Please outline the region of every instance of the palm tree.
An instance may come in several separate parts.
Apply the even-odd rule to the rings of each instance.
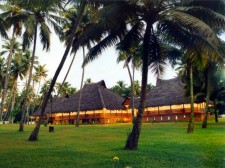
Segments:
[[[4,79],[5,69],[6,69],[5,64],[5,58],[4,57],[0,57],[0,82],[1,80],[0,85],[0,91],[2,91],[2,89],[4,82],[3,84]],[[1,98],[1,93],[0,96]]]
[[[82,76],[81,80],[80,89],[78,103],[78,107],[76,119],[76,126],[78,127],[79,126],[79,122],[80,108],[82,93],[82,91],[84,79],[85,67],[82,67]],[[85,49],[83,45],[83,60],[85,60]]]
[[[9,120],[12,120],[12,110],[14,109],[15,103],[16,94],[18,89],[17,88],[17,82],[19,77],[21,81],[27,74],[29,69],[30,53],[31,52],[27,51],[25,52],[21,52],[17,53],[15,57],[12,61],[11,75],[10,75],[12,79],[11,99],[11,104],[9,110],[8,108],[9,116]]]
[[[34,67],[35,71],[35,76],[37,77],[36,80],[38,80],[38,84],[39,82],[37,92],[36,94],[38,95],[40,87],[40,85],[42,81],[43,78],[44,80],[47,76],[48,69],[47,71],[45,67],[47,65],[45,64],[43,65],[39,65],[36,67]]]
[[[11,3],[9,0],[8,4],[0,5],[0,9],[3,11],[0,16],[0,30],[2,35],[4,35],[4,31],[3,27],[4,22],[2,22],[1,18],[3,18],[7,24],[7,29],[11,26],[13,27],[12,36],[10,42],[7,44],[10,44],[10,46],[8,46],[9,52],[7,60],[7,65],[5,77],[3,90],[2,91],[2,98],[0,110],[0,120],[2,119],[1,115],[3,110],[5,99],[7,91],[8,83],[9,79],[9,75],[11,68],[11,63],[14,50],[14,47],[18,45],[19,44],[15,41],[15,36],[19,35],[21,32],[22,27],[21,26],[21,18],[13,19],[11,19],[11,17],[21,12],[21,9],[17,6],[11,5]],[[14,44],[15,43],[16,43],[18,44]]]
[[[43,103],[41,109],[41,115],[39,120],[35,128],[31,134],[29,138],[29,141],[33,141],[37,140],[37,138],[40,127],[44,114],[44,112],[52,91],[53,91],[53,89],[59,74],[63,66],[69,52],[73,42],[76,31],[79,25],[83,15],[85,7],[87,2],[85,1],[81,1],[80,4],[80,6],[78,14],[76,18],[76,22],[71,26],[70,30],[67,35],[66,48],[60,63],[51,82],[51,84],[48,91],[45,95]]]
[[[69,91],[71,87],[71,84],[67,82],[62,83],[64,84],[57,83],[56,87],[60,96],[63,97],[67,95],[69,95]],[[59,91],[60,88],[60,93]]]
[[[137,59],[139,63],[140,61],[140,47],[134,47],[130,49],[124,49],[123,47],[123,43],[119,43],[118,45],[117,43],[117,48],[120,52],[119,53],[119,57],[117,59],[118,64],[121,61],[125,61],[124,64],[125,67],[127,67],[128,72],[130,80],[131,86],[130,92],[131,98],[132,120],[134,119],[134,78],[135,68],[139,68],[140,66],[141,65],[137,63]],[[132,61],[133,72],[132,74],[129,66],[129,62]],[[137,43],[136,45],[138,45]]]
[[[216,21],[214,25],[222,27],[224,20],[223,16],[216,13],[203,7],[190,5],[190,3],[183,4],[179,2],[175,4],[173,0],[169,1],[151,0],[153,1],[135,1],[115,2],[103,8],[102,8],[100,16],[99,23],[88,30],[86,36],[85,33],[78,43],[82,46],[82,42],[86,42],[91,38],[90,34],[100,34],[95,30],[102,25],[101,29],[103,33],[108,32],[108,36],[102,39],[95,47],[90,50],[84,63],[85,65],[96,57],[103,49],[116,43],[118,39],[124,36],[130,39],[130,43],[141,39],[142,43],[142,74],[141,93],[140,102],[136,119],[133,123],[133,128],[128,137],[125,149],[137,149],[138,141],[141,129],[142,118],[144,110],[145,103],[148,72],[148,67],[151,62],[151,59],[158,59],[163,52],[163,48],[159,44],[159,42],[164,40],[185,48],[186,44],[203,45],[203,46],[208,45],[207,40],[214,44],[219,44],[219,41],[216,35],[209,26]],[[104,21],[108,22],[104,27]],[[210,16],[204,17],[206,13]],[[179,5],[185,6],[187,7],[179,7]],[[129,29],[125,26],[129,24]],[[159,32],[161,36],[156,36]],[[92,33],[90,29],[93,29]]]
[[[13,39],[14,40],[9,40],[5,41],[5,43],[6,44],[2,45],[3,51],[0,52],[1,57],[2,56],[6,54],[8,54],[7,60],[6,73],[5,71],[4,83],[2,91],[2,98],[0,110],[0,122],[2,118],[1,116],[4,108],[4,106],[6,95],[8,88],[9,76],[9,72],[11,69],[11,62],[12,58],[16,51],[19,51],[20,44]]]
[[[43,46],[43,50],[44,49],[48,50],[50,45],[50,29],[47,24],[46,21],[52,26],[57,34],[61,33],[60,28],[57,23],[57,22],[61,22],[61,18],[53,14],[57,12],[58,6],[61,1],[57,0],[52,1],[42,2],[42,0],[36,0],[34,1],[21,1],[13,2],[20,7],[23,8],[24,12],[20,14],[15,15],[14,18],[22,17],[25,28],[25,32],[23,34],[23,48],[29,48],[32,41],[33,41],[33,46],[31,63],[28,81],[27,84],[25,97],[24,102],[22,108],[22,113],[19,131],[23,131],[25,115],[25,111],[27,106],[27,99],[32,77],[32,74],[34,63],[36,47],[38,28],[40,28],[40,34],[41,42]]]
[[[91,84],[92,82],[91,78],[87,78],[85,82],[83,83],[87,84]]]

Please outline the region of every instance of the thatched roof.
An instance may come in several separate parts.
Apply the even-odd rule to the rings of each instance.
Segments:
[[[106,88],[105,82],[103,80],[97,83],[85,84],[82,90],[81,99],[80,109],[81,111],[100,110],[104,108],[108,109],[109,110],[116,110],[125,109],[125,108],[122,104],[124,100],[124,99],[110,90]],[[80,92],[80,91],[68,98],[57,98],[53,100],[52,107],[52,113],[63,112],[77,112],[78,110],[78,103]],[[51,103],[48,103],[45,113],[46,112],[50,113],[51,109]]]
[[[157,82],[155,87],[148,92],[147,93],[146,98],[146,102],[145,107],[150,107],[161,106],[172,105],[185,104],[189,104],[190,102],[190,98],[186,97],[185,96],[184,84],[182,82],[180,77],[176,77],[178,78],[168,79],[170,80],[157,79]],[[138,101],[135,103],[137,104],[140,102]]]
[[[52,112],[57,111],[59,108],[59,104],[63,104],[64,102],[67,98],[61,97],[55,97],[51,100],[53,101],[49,100],[49,104],[48,102],[45,112],[45,116],[47,111],[49,113]],[[40,109],[39,109],[32,114],[30,115],[33,116],[39,116],[40,114]]]

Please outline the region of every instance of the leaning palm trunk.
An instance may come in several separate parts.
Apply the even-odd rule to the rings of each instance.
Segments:
[[[43,120],[44,112],[46,108],[48,101],[50,97],[51,93],[52,92],[57,79],[60,72],[63,67],[64,64],[70,50],[73,40],[73,38],[77,29],[78,26],[83,15],[84,9],[86,5],[86,3],[87,2],[83,1],[81,7],[81,8],[78,15],[77,20],[73,26],[71,33],[72,31],[72,33],[68,40],[67,46],[64,53],[60,63],[56,71],[52,81],[51,82],[48,92],[45,95],[44,100],[42,105],[41,110],[40,118],[36,126],[30,136],[28,140],[31,141],[36,141],[38,136],[39,131],[42,120]]]
[[[62,83],[60,86],[59,91],[58,89],[57,97],[58,97],[61,91],[62,87],[66,80],[72,66],[76,55],[76,51],[74,54],[71,62],[66,74]]]
[[[22,111],[20,124],[19,131],[23,131],[24,129],[24,123],[26,112],[28,97],[29,92],[30,88],[31,81],[32,77],[32,72],[34,63],[35,55],[36,48],[37,34],[37,26],[36,24],[35,29],[34,40],[33,49],[31,61],[30,72],[29,71],[29,76],[26,87],[25,96],[22,108]]]
[[[10,50],[10,52],[8,56],[7,65],[5,77],[4,84],[2,91],[2,98],[1,102],[0,115],[0,121],[2,120],[2,116],[4,109],[4,105],[7,91],[9,78],[9,74],[11,69],[11,65],[13,53],[14,47],[15,37],[14,39],[15,34],[15,30],[14,28],[12,35]]]
[[[79,122],[80,108],[81,101],[82,95],[82,90],[84,78],[85,66],[83,66],[82,69],[82,77],[81,81],[80,90],[78,104],[78,109],[76,119],[76,126],[78,127],[79,126]],[[85,50],[83,46],[83,60],[85,60]]]
[[[190,111],[191,109],[190,113],[190,117],[188,127],[187,133],[193,133],[194,127],[194,100],[193,85],[193,73],[192,64],[190,64],[190,73],[189,71],[190,75],[190,103],[191,101],[190,108],[191,108]]]
[[[125,64],[128,70],[129,78],[130,76],[131,88],[131,92],[130,90],[131,96],[131,105],[132,113],[131,111],[132,115],[132,122],[134,119],[134,82],[133,84],[134,80],[133,81],[134,76],[133,79],[131,73],[127,60],[125,63]]]
[[[149,23],[147,23],[146,31],[144,35],[143,49],[142,64],[142,81],[141,92],[140,103],[138,109],[137,117],[134,119],[133,123],[133,127],[132,132],[128,134],[128,136],[125,147],[124,149],[129,150],[135,150],[137,149],[140,132],[141,131],[142,119],[144,111],[146,96],[146,92],[148,76],[148,55],[149,47],[151,32],[151,27]]]
[[[210,77],[209,66],[207,69],[207,84],[206,82],[207,87],[206,102],[205,110],[204,115],[203,123],[202,124],[202,128],[207,128],[207,124],[208,114],[209,101],[210,93]]]

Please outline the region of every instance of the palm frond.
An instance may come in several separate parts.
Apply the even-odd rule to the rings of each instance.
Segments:
[[[195,48],[195,46],[200,46],[203,48],[205,48],[205,52],[214,53],[215,53],[219,56],[220,55],[217,51],[217,48],[209,41],[203,37],[199,35],[191,33],[191,32],[185,29],[181,26],[180,25],[170,21],[164,20],[158,24],[158,28],[160,32],[161,31],[163,39],[165,37],[166,37],[165,41],[168,41],[172,43],[175,43],[185,49],[186,48]],[[168,35],[167,36],[163,36],[164,33]]]
[[[141,22],[136,23],[133,27],[132,25],[131,31],[130,29],[129,31],[124,38],[124,39],[121,40],[118,46],[119,46],[120,50],[127,51],[131,48],[133,47],[131,46],[137,46],[140,41],[141,41],[143,28],[143,23]]]
[[[221,14],[213,11],[208,8],[206,8],[199,6],[195,6],[191,7],[180,7],[175,9],[178,11],[185,12],[197,18],[198,18],[204,22],[208,25],[213,28],[216,27],[224,28],[225,26],[225,19],[224,15]]]
[[[24,51],[25,49],[30,47],[31,43],[33,40],[33,35],[28,34],[26,30],[23,34],[23,41],[22,46]]]
[[[39,36],[40,34],[40,39],[43,46],[43,51],[44,49],[48,50],[50,45],[50,33],[51,33],[49,28],[46,24],[45,22],[42,22],[40,26],[40,32]]]
[[[169,10],[163,14],[164,19],[168,21],[174,22],[174,21],[180,25],[181,26],[188,30],[194,34],[202,35],[204,38],[209,39],[209,40],[217,45],[221,44],[220,43],[220,41],[217,36],[211,28],[205,23],[199,19],[188,14],[182,12],[171,10]]]
[[[88,63],[93,60],[105,49],[110,46],[112,46],[112,45],[117,43],[119,39],[123,36],[125,31],[126,31],[126,26],[124,25],[122,26],[117,29],[111,31],[107,37],[106,37],[97,44],[97,45],[90,49],[90,50],[87,55],[87,56],[84,61],[83,63],[83,67],[84,66]]]

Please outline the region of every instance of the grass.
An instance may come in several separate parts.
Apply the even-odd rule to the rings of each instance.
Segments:
[[[201,123],[195,123],[195,129],[193,134],[186,134],[187,122],[155,123],[144,123],[139,142],[138,150],[134,151],[128,151],[122,150],[125,144],[127,134],[132,128],[131,124],[97,125],[84,125],[77,128],[72,125],[55,125],[55,132],[49,134],[48,127],[42,126],[39,135],[39,140],[35,142],[28,142],[27,140],[35,125],[26,125],[23,133],[17,131],[19,126],[17,125],[0,125],[0,168],[40,168],[62,167],[71,168],[110,168],[115,167],[128,168],[181,167],[225,167],[225,121],[220,119],[220,123],[209,122],[208,129],[201,129]],[[119,161],[114,163],[112,159],[115,156],[119,157]]]

